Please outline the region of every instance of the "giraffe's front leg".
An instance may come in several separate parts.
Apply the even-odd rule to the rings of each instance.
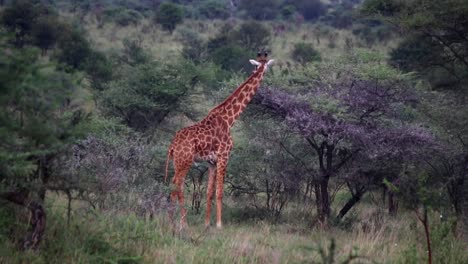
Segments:
[[[224,187],[224,178],[227,166],[227,159],[219,159],[217,165],[216,186],[216,207],[217,211],[216,218],[216,227],[219,229],[223,228],[222,227],[222,203]]]
[[[209,174],[207,190],[207,202],[205,220],[205,225],[206,229],[210,225],[211,213],[212,200],[214,193],[215,188],[216,170],[216,165],[209,164]]]

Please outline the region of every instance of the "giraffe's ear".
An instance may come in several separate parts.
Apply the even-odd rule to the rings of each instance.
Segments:
[[[259,66],[261,65],[261,63],[255,60],[251,59],[249,60],[252,65]]]
[[[269,66],[274,63],[274,60],[272,59],[267,62],[267,66]]]

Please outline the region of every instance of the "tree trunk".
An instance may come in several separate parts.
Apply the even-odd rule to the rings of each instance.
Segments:
[[[386,203],[387,190],[387,187],[385,186],[383,186],[382,191],[382,203],[384,207]]]
[[[311,182],[312,181],[308,180],[306,182],[306,189],[304,193],[303,199],[303,203],[306,203],[307,199],[308,196],[310,191],[311,191]]]
[[[70,190],[66,190],[65,192],[67,196],[68,201],[67,208],[67,226],[69,227],[71,215],[71,207],[72,197],[71,192]]]
[[[343,207],[340,211],[337,218],[341,220],[353,206],[359,202],[365,192],[366,191],[360,191],[355,194],[353,194],[351,198],[348,201]]]
[[[325,176],[326,177],[323,177],[319,185],[320,192],[319,193],[320,198],[318,201],[318,213],[319,211],[318,218],[319,222],[323,228],[327,228],[330,215],[330,200],[329,196],[328,187],[329,177]]]
[[[393,192],[391,191],[389,191],[388,194],[388,211],[391,216],[395,216],[397,215],[398,207],[398,202]]]
[[[315,197],[317,215],[320,219],[321,211],[321,198],[320,185],[316,183],[317,184],[314,184]]]
[[[31,228],[25,239],[23,245],[23,249],[27,250],[28,249],[37,249],[42,239],[42,237],[45,231],[46,223],[46,216],[45,211],[42,205],[36,202],[32,202],[27,206],[31,213],[30,224]]]
[[[467,179],[467,180],[464,181],[464,189],[463,196],[461,200],[462,207],[462,211],[461,222],[462,222],[461,227],[463,235],[462,235],[465,241],[468,241],[468,175],[468,168],[465,168],[465,179]],[[468,160],[468,156],[466,159]]]
[[[46,214],[42,204],[34,201],[30,202],[26,201],[28,200],[29,192],[26,190],[19,190],[21,191],[12,192],[0,193],[0,198],[21,206],[25,207],[29,209],[31,213],[29,224],[30,224],[30,229],[27,234],[22,245],[23,250],[33,249],[37,249],[42,239],[43,235],[45,231],[46,221]]]
[[[432,264],[432,253],[430,235],[430,231],[427,213],[427,209],[426,206],[424,206],[423,211],[423,216],[419,215],[418,209],[415,209],[415,212],[417,217],[423,225],[425,233],[427,249],[428,259],[428,264]]]
[[[266,192],[267,197],[266,202],[266,206],[267,210],[270,210],[270,204],[271,196],[271,192],[269,187],[269,183],[267,179],[265,180]]]

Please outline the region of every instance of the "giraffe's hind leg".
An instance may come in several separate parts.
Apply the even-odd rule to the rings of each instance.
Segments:
[[[174,186],[172,187],[174,188],[171,192],[171,202],[175,205],[177,200],[180,208],[181,216],[180,223],[182,228],[187,227],[186,218],[186,210],[184,204],[184,183],[185,177],[190,169],[191,163],[187,162],[181,163],[175,162],[175,175],[172,182]],[[173,220],[171,215],[171,221]]]
[[[207,190],[207,203],[206,207],[205,224],[205,228],[208,228],[210,224],[211,212],[212,203],[212,199],[214,195],[215,184],[216,174],[216,165],[209,164],[209,174]]]

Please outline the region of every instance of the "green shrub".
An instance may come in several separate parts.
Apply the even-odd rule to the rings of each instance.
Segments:
[[[296,11],[296,7],[293,5],[285,5],[281,10],[281,14],[284,19],[287,19],[291,18]]]
[[[269,20],[277,18],[279,16],[280,6],[280,0],[241,0],[239,4],[239,9],[243,11],[246,17],[256,20]]]
[[[198,75],[193,64],[186,62],[182,62],[171,64],[165,64],[155,61],[121,68],[122,73],[121,78],[113,80],[106,85],[106,88],[101,95],[101,101],[106,113],[112,116],[120,118],[127,125],[133,128],[141,131],[158,125],[165,117],[170,112],[177,108],[179,102],[183,97],[198,81]],[[183,75],[179,74],[184,71]]]
[[[141,13],[137,11],[131,9],[123,8],[111,8],[110,9],[106,9],[103,13],[104,21],[108,22],[112,22],[116,23],[116,24],[124,27],[130,25],[137,25],[139,22],[143,17]]]
[[[299,13],[307,20],[315,20],[326,13],[327,9],[327,7],[319,0],[298,0],[294,1],[287,1],[295,5]]]
[[[141,45],[141,41],[127,38],[123,40],[123,44],[124,48],[122,53],[121,60],[128,64],[132,66],[135,66],[139,64],[143,64],[148,62],[151,60],[151,56],[145,51]]]
[[[59,62],[64,64],[71,68],[76,69],[82,70],[84,67],[88,58],[91,54],[92,50],[89,42],[78,29],[71,28],[66,31],[62,32],[58,41],[58,46],[60,50],[56,56]]]
[[[203,0],[199,5],[198,10],[201,16],[208,19],[213,19],[217,18],[222,19],[226,19],[229,15],[229,13],[226,7],[229,3],[226,2],[228,1],[210,0]]]
[[[292,58],[296,61],[302,63],[300,64],[305,64],[314,61],[320,61],[321,57],[318,51],[316,50],[315,49],[311,43],[296,43],[294,46],[292,53]]]
[[[249,60],[252,56],[253,52],[249,51],[238,45],[231,44],[215,50],[210,56],[214,63],[218,64],[222,69],[235,72],[240,71],[248,72],[251,67]]]
[[[93,88],[97,90],[103,90],[106,83],[112,79],[113,73],[113,69],[112,64],[110,61],[103,53],[95,51],[91,51],[89,56],[84,67],[84,68],[88,75],[90,83]]]
[[[261,23],[254,21],[250,21],[242,24],[239,29],[235,30],[231,33],[230,38],[234,42],[245,49],[255,52],[261,49],[265,49],[269,45],[271,37],[271,33],[269,29]]]
[[[124,9],[117,13],[117,16],[113,19],[115,19],[115,23],[121,26],[136,25],[137,25],[142,18],[142,15],[138,12],[134,10],[133,10]]]
[[[183,28],[178,30],[183,46],[182,52],[182,56],[187,59],[191,60],[196,63],[202,62],[205,58],[206,46],[203,40],[198,33],[188,28]]]
[[[155,19],[156,23],[161,24],[162,28],[172,33],[178,24],[180,24],[183,20],[183,8],[178,5],[171,3],[167,2],[163,2],[159,7],[156,14],[156,18]]]

